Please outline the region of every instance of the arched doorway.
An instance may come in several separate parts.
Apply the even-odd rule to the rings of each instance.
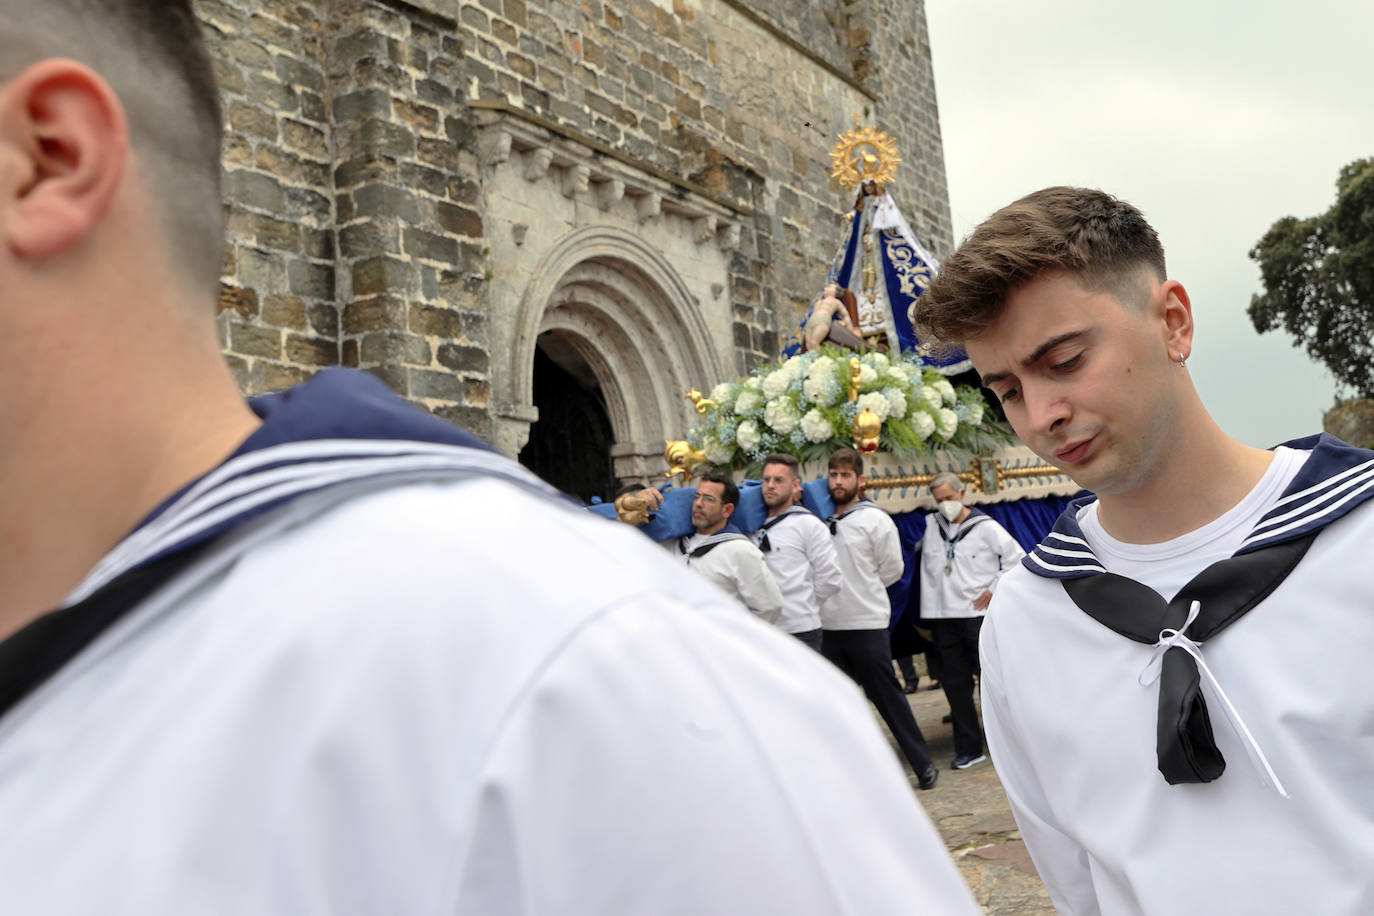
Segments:
[[[661,476],[664,440],[684,437],[695,416],[683,395],[690,387],[710,387],[722,378],[718,352],[695,301],[664,256],[630,234],[606,227],[591,227],[568,234],[540,261],[523,295],[513,328],[513,368],[499,392],[511,424],[528,424],[536,413],[539,420],[510,434],[526,464],[586,461],[599,468],[604,457],[612,461],[614,485],[602,496],[613,495],[619,484]],[[544,357],[580,381],[583,392],[596,391],[612,431],[609,448],[579,454],[526,459],[526,448],[556,402],[546,402],[535,389]]]
[[[546,332],[538,337],[533,368],[533,397],[540,417],[530,428],[529,440],[519,454],[519,462],[560,490],[585,502],[597,495],[604,500],[612,499],[618,487],[611,457],[614,433],[604,394],[593,370],[576,346],[557,332]]]

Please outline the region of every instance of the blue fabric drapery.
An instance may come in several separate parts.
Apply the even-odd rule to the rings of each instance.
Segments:
[[[1005,528],[1027,553],[1051,530],[1056,520],[1070,501],[1084,494],[1080,493],[1072,496],[1035,498],[978,506]],[[903,577],[887,589],[892,610],[890,628],[915,626],[919,619],[919,590],[916,586],[915,548],[925,532],[925,511],[892,514],[902,543],[904,562]],[[696,488],[673,488],[666,492],[664,505],[641,530],[657,542],[691,533],[690,509]],[[751,532],[762,526],[767,516],[758,482],[746,480],[740,486],[740,501],[732,520],[742,531]],[[826,480],[822,478],[803,483],[803,505],[823,520],[834,512]],[[593,511],[612,519],[616,516],[610,503],[588,506]]]

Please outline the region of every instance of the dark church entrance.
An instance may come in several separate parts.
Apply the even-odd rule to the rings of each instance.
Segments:
[[[533,371],[533,399],[540,418],[531,426],[528,442],[519,454],[519,462],[557,488],[585,502],[597,495],[607,501],[614,497],[617,485],[610,453],[613,440],[613,430],[600,387],[589,365],[577,350],[558,334],[550,332],[540,335],[535,353]]]

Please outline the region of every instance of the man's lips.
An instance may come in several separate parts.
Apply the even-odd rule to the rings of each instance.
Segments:
[[[1078,463],[1086,457],[1095,437],[1093,437],[1076,443],[1059,450],[1054,453],[1056,459],[1063,465],[1070,465]]]

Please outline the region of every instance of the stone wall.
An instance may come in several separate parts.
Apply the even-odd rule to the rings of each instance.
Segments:
[[[492,435],[494,415],[523,416],[524,406],[498,404],[493,380],[531,370],[492,342],[492,325],[506,320],[529,248],[508,259],[510,231],[519,231],[509,186],[482,160],[495,109],[551,128],[563,150],[544,169],[575,167],[572,179],[520,189],[518,205],[539,211],[537,194],[560,195],[567,230],[619,218],[618,230],[645,233],[644,196],[663,199],[665,218],[691,228],[661,230],[660,252],[692,251],[682,232],[718,243],[723,254],[684,264],[691,299],[704,313],[728,376],[775,355],[819,285],[839,241],[844,193],[828,181],[829,147],[857,113],[896,136],[904,161],[894,193],[917,233],[938,256],[951,248],[947,197],[923,6],[863,0],[195,0],[222,81],[227,125],[224,168],[228,236],[220,311],[224,347],[246,393],[285,387],[327,364],[358,366],[376,374],[404,396],[482,435]],[[610,193],[642,195],[622,207]],[[597,171],[614,159],[616,175]]]

